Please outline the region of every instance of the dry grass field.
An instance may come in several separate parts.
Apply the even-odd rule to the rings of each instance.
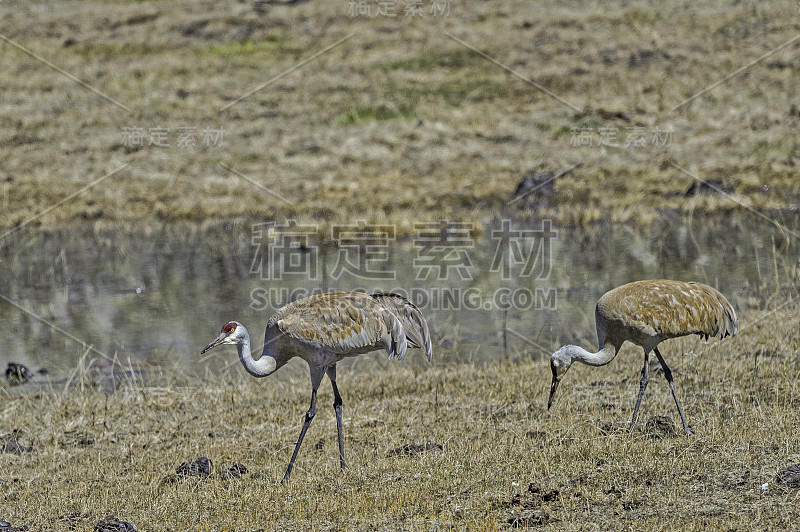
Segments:
[[[576,367],[566,376],[551,411],[545,409],[550,378],[547,362],[527,358],[482,366],[426,364],[417,356],[397,364],[377,355],[338,376],[343,395],[347,471],[339,472],[330,386],[321,386],[318,409],[288,485],[280,483],[309,400],[309,385],[302,372],[285,368],[273,377],[258,381],[237,371],[215,378],[193,380],[169,375],[154,386],[133,380],[112,395],[93,388],[78,375],[76,387],[20,396],[7,389],[0,397],[0,425],[18,432],[1,436],[29,449],[21,454],[0,453],[0,499],[4,520],[36,530],[86,530],[108,513],[130,522],[140,530],[492,530],[529,525],[561,530],[791,530],[800,518],[800,491],[777,481],[778,471],[800,461],[800,382],[800,332],[796,302],[770,312],[745,312],[739,336],[708,344],[693,338],[667,342],[663,351],[674,370],[678,392],[695,435],[685,438],[664,378],[655,372],[633,434],[625,429],[637,393],[641,350],[628,345],[610,365],[602,368]],[[207,478],[177,476],[177,467],[202,455],[212,460],[216,472]],[[391,451],[410,444],[430,448],[413,455],[395,455]],[[241,478],[227,478],[223,473],[238,462],[248,469]],[[236,360],[233,348],[222,354]]]
[[[288,219],[324,227],[358,220],[395,225],[398,235],[412,234],[415,222],[466,221],[481,227],[501,219],[551,219],[557,228],[630,231],[632,243],[677,220],[713,219],[721,249],[730,246],[725,227],[737,220],[768,224],[797,217],[800,210],[800,95],[800,15],[796,1],[619,2],[424,1],[421,14],[405,14],[414,2],[250,0],[223,2],[179,0],[0,2],[0,239],[2,267],[26,271],[5,236],[90,226],[99,234],[215,229]],[[288,484],[280,484],[311,393],[301,361],[260,382],[236,370],[193,377],[177,365],[156,378],[127,380],[114,392],[93,385],[90,354],[83,357],[68,386],[0,387],[0,519],[37,531],[88,530],[110,513],[144,531],[371,530],[492,530],[526,526],[558,530],[794,530],[800,521],[800,490],[778,480],[781,469],[800,462],[800,322],[795,234],[784,231],[771,247],[789,281],[779,285],[778,262],[753,291],[754,305],[740,309],[740,335],[718,342],[676,339],[664,347],[694,437],[685,437],[661,372],[653,375],[635,431],[626,431],[639,383],[640,349],[629,346],[606,368],[574,367],[564,380],[552,410],[545,409],[551,375],[543,351],[516,352],[512,359],[482,364],[442,364],[443,342],[430,366],[415,359],[391,364],[381,355],[366,357],[352,370],[340,369],[348,470],[338,468],[332,393],[323,382],[316,416]],[[523,176],[540,173],[559,177],[514,202],[511,197]],[[204,455],[214,463],[209,477],[177,475],[179,466]],[[599,270],[615,268],[616,254],[595,256]],[[710,279],[723,275],[723,266],[704,263],[701,272]],[[688,198],[686,191],[702,179],[713,187]],[[224,474],[237,462],[247,468],[239,478]],[[219,351],[235,363],[233,348]],[[378,11],[393,5],[396,17]]]
[[[406,1],[395,2],[395,18],[379,12],[374,1],[369,16],[349,14],[356,1],[304,2],[76,1],[35,3],[7,0],[0,3],[0,72],[4,73],[0,139],[1,227],[27,223],[48,226],[87,222],[143,225],[180,221],[214,224],[222,221],[292,219],[323,224],[359,220],[396,223],[400,232],[410,231],[414,221],[459,220],[485,222],[499,215],[550,217],[560,224],[583,225],[606,221],[647,225],[662,212],[796,212],[800,200],[797,81],[800,22],[796,2],[718,1],[695,4],[646,2],[446,2],[448,13],[431,14],[433,0],[416,16],[405,16]],[[527,171],[564,172],[551,194],[531,194],[526,200],[508,204],[517,183]],[[733,196],[682,197],[695,179],[714,179]]]

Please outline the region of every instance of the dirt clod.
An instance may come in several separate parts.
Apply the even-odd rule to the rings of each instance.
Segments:
[[[247,467],[240,463],[236,463],[229,468],[219,473],[223,478],[236,479],[241,478],[247,471]]]
[[[24,532],[29,530],[29,528],[26,524],[18,527],[14,527],[8,522],[0,519],[0,532]]]
[[[388,456],[411,456],[429,451],[439,451],[443,450],[442,445],[434,443],[428,443],[426,444],[406,444],[392,450],[387,453]]]
[[[652,437],[656,438],[673,437],[679,435],[672,418],[665,416],[655,416],[647,420],[644,429],[646,433]]]
[[[800,463],[798,463],[781,469],[778,474],[778,482],[790,488],[800,488]]]
[[[199,476],[202,478],[208,477],[211,473],[213,465],[211,461],[206,457],[201,456],[197,459],[188,463],[186,462],[181,463],[176,470],[177,474],[185,476]]]
[[[134,526],[130,523],[119,519],[111,515],[110,515],[96,523],[93,529],[94,532],[138,532]]]

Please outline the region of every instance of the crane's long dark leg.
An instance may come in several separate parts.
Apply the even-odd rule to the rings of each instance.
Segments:
[[[344,451],[343,444],[342,413],[342,399],[336,383],[336,366],[334,365],[327,369],[327,374],[331,382],[334,395],[334,402],[333,406],[336,414],[338,443],[340,458],[340,465],[342,469],[345,469]]]
[[[310,368],[312,384],[312,395],[310,407],[306,413],[304,422],[294,450],[282,482],[288,481],[296,458],[303,440],[308,428],[316,413],[316,403],[317,391],[325,371],[320,368]]]
[[[640,383],[640,390],[636,402],[630,426],[629,430],[632,431],[635,424],[642,399],[649,380],[649,354],[650,350],[645,348],[644,351],[644,364],[642,370],[642,375]]]
[[[693,434],[689,427],[685,418],[678,398],[676,392],[670,367],[667,364],[657,348],[657,346],[654,350],[657,357],[664,371],[665,378],[668,382],[671,392],[678,410],[685,431],[688,437]]]

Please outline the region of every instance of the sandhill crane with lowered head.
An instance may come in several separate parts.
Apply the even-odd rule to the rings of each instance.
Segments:
[[[603,366],[612,361],[626,340],[644,348],[644,361],[639,391],[629,429],[633,429],[644,392],[649,380],[649,353],[654,351],[662,367],[687,435],[692,434],[685,418],[675,390],[671,371],[657,347],[663,340],[694,334],[705,338],[716,337],[723,338],[737,334],[738,324],[734,309],[725,297],[717,290],[704,284],[671,280],[645,280],[625,284],[607,292],[598,301],[595,312],[599,351],[592,353],[578,346],[566,345],[554,352],[550,358],[552,381],[548,403],[549,410],[561,379],[574,361],[593,366]]]
[[[336,383],[336,363],[346,358],[382,349],[388,353],[389,359],[402,359],[408,347],[423,349],[430,363],[432,347],[427,324],[421,312],[411,301],[397,294],[386,292],[369,294],[358,292],[333,292],[314,295],[293,302],[277,310],[266,326],[263,352],[258,360],[253,358],[250,347],[250,337],[245,327],[236,321],[226,323],[218,337],[204,348],[201,354],[219,345],[236,344],[240,360],[247,372],[256,377],[263,377],[272,374],[294,357],[300,357],[308,363],[311,377],[312,391],[311,402],[283,480],[288,480],[305,434],[316,413],[317,391],[324,374],[328,375],[333,389],[339,451],[341,469],[345,468],[342,425],[342,399]]]

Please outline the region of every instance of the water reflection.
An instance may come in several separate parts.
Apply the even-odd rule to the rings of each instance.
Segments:
[[[298,297],[328,289],[398,290],[421,306],[433,333],[435,359],[451,362],[478,362],[498,357],[545,356],[558,344],[575,341],[590,346],[595,340],[593,312],[596,299],[609,288],[634,280],[660,277],[702,281],[720,289],[738,309],[759,303],[759,298],[779,287],[797,286],[797,239],[770,223],[748,218],[733,220],[660,220],[646,234],[626,227],[600,228],[588,232],[545,226],[540,222],[496,222],[474,239],[444,226],[437,238],[418,238],[400,242],[385,235],[362,246],[320,245],[312,236],[276,250],[277,240],[254,234],[253,228],[223,228],[200,235],[171,233],[131,236],[85,230],[56,233],[32,232],[6,239],[0,252],[4,275],[0,279],[0,313],[2,319],[3,367],[10,360],[64,375],[85,355],[101,366],[120,361],[132,368],[146,362],[194,375],[238,363],[233,352],[201,361],[199,352],[226,320],[237,319],[254,331],[262,330],[275,308]],[[796,233],[800,230],[796,214],[778,221]]]

